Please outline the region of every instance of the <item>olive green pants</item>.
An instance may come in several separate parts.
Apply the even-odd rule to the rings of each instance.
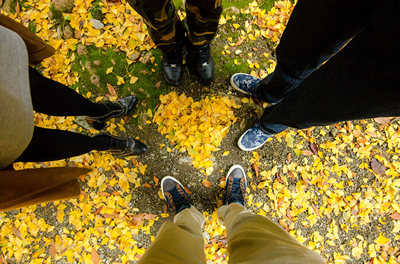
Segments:
[[[176,11],[172,0],[128,0],[129,3],[136,12],[143,17],[145,23],[148,27],[148,31],[152,39],[156,45],[162,52],[166,53],[170,51],[175,47],[183,44],[186,30]],[[219,20],[222,10],[221,0],[209,0],[205,1],[191,0],[186,0],[186,20],[188,27],[188,37],[193,45],[202,45],[209,44],[212,40],[217,32]]]
[[[325,264],[325,261],[317,253],[306,248],[282,228],[265,217],[259,215],[255,215],[240,204],[232,203],[233,204],[223,206],[218,209],[218,218],[226,226],[227,232],[229,259],[229,263],[257,263],[298,264],[300,263]],[[185,209],[176,215],[174,219],[174,223],[167,222],[162,225],[155,240],[138,262],[139,264],[148,263],[163,263],[174,264],[183,263],[187,264],[206,263],[206,258],[204,250],[204,241],[202,227],[205,221],[203,215],[193,207]]]

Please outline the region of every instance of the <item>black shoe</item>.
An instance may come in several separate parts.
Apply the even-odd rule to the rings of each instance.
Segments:
[[[165,200],[170,208],[176,213],[178,213],[184,209],[189,208],[191,207],[192,203],[190,198],[184,189],[184,188],[180,182],[174,178],[170,176],[167,176],[162,179],[161,184],[161,189]]]
[[[172,51],[163,54],[162,65],[162,70],[165,81],[170,85],[177,86],[180,82],[182,78],[183,73],[182,58],[182,48],[180,47],[176,47]]]
[[[111,138],[111,143],[108,150],[105,151],[109,152],[114,155],[135,156],[140,155],[146,152],[147,150],[147,146],[143,143],[137,140],[130,138],[125,138],[112,136],[110,135],[100,134],[95,136],[106,136]]]
[[[210,44],[203,45],[199,46],[195,46],[190,43],[187,44],[187,48],[189,56],[190,63],[200,78],[203,84],[207,86],[211,84],[214,79],[215,75],[215,69],[213,57],[212,57]]]
[[[119,117],[123,117],[130,114],[135,108],[137,104],[137,98],[134,94],[130,96],[126,97],[118,100],[114,102],[108,102],[104,104],[106,107],[108,111],[105,115],[98,117],[86,117],[86,121],[94,128],[97,130],[100,130],[106,126],[106,121],[107,121],[112,118]]]
[[[244,206],[244,201],[245,199],[247,182],[244,170],[240,165],[235,165],[230,168],[230,169],[227,175],[226,180],[225,192],[225,196],[223,200],[223,204],[226,205],[233,203],[238,203]]]

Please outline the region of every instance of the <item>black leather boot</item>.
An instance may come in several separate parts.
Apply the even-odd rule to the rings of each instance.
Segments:
[[[195,46],[190,43],[186,45],[188,51],[189,59],[192,69],[193,67],[200,78],[203,84],[207,86],[211,84],[214,79],[215,75],[215,69],[213,57],[212,57],[210,44],[203,45],[199,46]]]
[[[105,150],[108,152],[115,155],[134,156],[140,155],[146,152],[147,150],[147,146],[143,143],[137,140],[131,138],[127,138],[117,137],[109,135],[104,134],[100,134],[93,137],[105,136],[111,138],[111,143],[109,147],[109,150]]]
[[[137,104],[138,98],[134,95],[132,95],[118,100],[114,102],[108,102],[104,104],[108,110],[107,114],[97,117],[86,117],[86,121],[94,128],[97,130],[100,130],[106,126],[106,121],[107,121],[112,118],[119,117],[123,117],[130,114],[135,108]]]
[[[173,50],[167,53],[163,53],[162,66],[163,75],[166,82],[170,85],[177,86],[180,82],[182,78],[183,73],[182,60],[182,47],[175,47]]]

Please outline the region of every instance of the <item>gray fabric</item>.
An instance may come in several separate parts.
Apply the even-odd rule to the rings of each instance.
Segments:
[[[32,138],[34,126],[34,118],[29,85],[28,68],[28,56],[26,47],[22,39],[15,33],[9,30],[4,27],[0,26],[0,170],[13,162],[25,150]]]

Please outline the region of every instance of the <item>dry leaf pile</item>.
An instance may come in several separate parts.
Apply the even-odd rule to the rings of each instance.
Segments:
[[[234,110],[242,106],[235,104],[234,100],[227,97],[207,97],[195,103],[192,97],[188,97],[184,94],[178,96],[174,91],[168,94],[159,96],[161,103],[154,116],[153,121],[157,123],[159,132],[169,138],[173,146],[181,152],[187,152],[192,159],[192,165],[196,168],[205,168],[205,174],[210,175],[213,170],[212,164],[213,157],[212,152],[217,150],[222,140],[228,132],[230,127],[237,119],[234,114]]]

